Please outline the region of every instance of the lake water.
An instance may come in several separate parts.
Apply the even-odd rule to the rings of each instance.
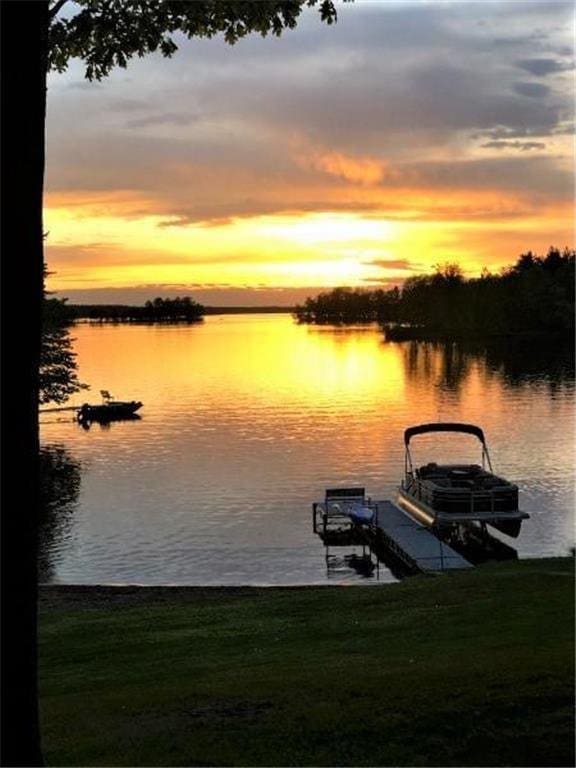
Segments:
[[[100,402],[99,389],[107,389],[119,399],[142,399],[141,419],[82,429],[67,412],[41,415],[41,443],[61,464],[58,500],[52,498],[42,530],[41,579],[57,583],[118,583],[212,585],[333,583],[391,581],[395,579],[383,565],[367,579],[350,567],[343,551],[326,553],[311,526],[311,502],[322,500],[326,486],[361,485],[375,499],[393,498],[403,470],[403,431],[407,426],[430,421],[463,421],[479,424],[485,431],[495,471],[520,485],[521,507],[531,514],[517,540],[506,539],[523,556],[567,555],[574,538],[574,380],[571,348],[510,342],[485,349],[415,342],[387,343],[377,327],[334,328],[297,325],[288,314],[211,316],[198,326],[78,325],[73,329],[81,379],[92,385],[89,393],[80,393],[73,402]],[[417,460],[479,460],[479,442],[467,435],[417,437],[413,445]]]

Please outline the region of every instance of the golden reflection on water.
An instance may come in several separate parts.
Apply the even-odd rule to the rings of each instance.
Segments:
[[[227,402],[235,394],[248,393],[259,403],[306,402],[313,409],[338,408],[343,401],[353,400],[358,408],[368,408],[373,401],[392,403],[402,400],[404,388],[404,364],[402,352],[397,346],[385,345],[373,328],[341,331],[301,328],[284,316],[275,324],[266,316],[260,323],[227,317],[207,320],[211,327],[164,327],[150,326],[87,328],[75,331],[77,352],[82,378],[94,383],[93,390],[108,388],[120,398],[152,398],[153,402],[167,400],[185,381],[200,395],[209,387],[211,400],[217,399],[220,391]],[[192,398],[181,390],[181,396]]]
[[[73,329],[81,379],[92,387],[74,398],[75,403],[99,401],[99,389],[107,389],[119,399],[142,399],[142,420],[82,430],[70,418],[43,420],[42,443],[62,445],[82,468],[82,481],[75,512],[66,511],[66,536],[49,538],[49,570],[59,582],[136,581],[143,583],[319,583],[326,579],[322,549],[311,533],[311,506],[330,485],[363,485],[374,498],[391,498],[402,474],[404,428],[428,421],[465,421],[479,424],[486,432],[496,469],[520,485],[523,505],[532,515],[518,542],[520,552],[551,555],[565,550],[572,535],[574,433],[566,426],[573,422],[574,384],[570,366],[559,366],[556,352],[540,362],[533,348],[524,357],[508,346],[487,352],[458,345],[387,343],[376,327],[339,328],[299,326],[287,315],[212,316],[196,326],[97,325],[81,324]],[[456,441],[442,437],[436,443],[423,437],[415,449],[421,457],[456,459],[478,459],[478,447],[468,435]]]

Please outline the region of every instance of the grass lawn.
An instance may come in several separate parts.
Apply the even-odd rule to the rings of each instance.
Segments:
[[[42,587],[40,604],[41,708],[45,758],[51,766],[568,766],[574,765],[574,558],[556,558],[487,565],[469,572],[431,577],[414,577],[396,585],[257,589]]]

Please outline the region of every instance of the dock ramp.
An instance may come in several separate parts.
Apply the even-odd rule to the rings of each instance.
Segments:
[[[423,572],[440,572],[448,570],[472,569],[473,565],[444,542],[437,538],[430,530],[413,519],[391,501],[385,500],[375,502],[376,512],[372,526],[376,535],[405,563]]]

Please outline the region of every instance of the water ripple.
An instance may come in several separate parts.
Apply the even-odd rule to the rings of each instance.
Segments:
[[[82,465],[82,484],[62,526],[56,511],[42,543],[53,581],[82,583],[231,584],[375,583],[354,572],[344,551],[326,553],[311,531],[311,505],[331,485],[361,485],[376,499],[393,495],[403,468],[402,431],[410,424],[439,420],[477,422],[486,430],[495,469],[520,485],[522,507],[531,514],[515,544],[521,555],[564,554],[573,541],[574,473],[574,381],[570,366],[529,367],[525,375],[503,355],[494,361],[481,354],[465,354],[449,367],[442,346],[383,343],[377,329],[316,331],[293,323],[288,316],[211,317],[198,328],[109,327],[79,326],[74,332],[81,376],[97,391],[102,386],[121,398],[139,398],[145,403],[141,420],[83,429],[71,420],[47,419],[40,428],[44,445],[63,444],[71,459]],[[432,441],[423,436],[417,447],[418,457],[478,460],[477,445],[467,437]],[[379,581],[394,580],[382,566]]]

